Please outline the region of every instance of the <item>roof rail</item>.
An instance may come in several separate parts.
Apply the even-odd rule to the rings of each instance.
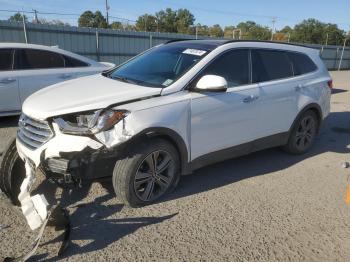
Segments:
[[[302,44],[292,43],[284,42],[280,42],[265,40],[227,40],[227,41],[222,43],[222,45],[224,44],[238,42],[249,42],[266,43],[281,44],[286,45],[297,46],[309,48],[313,48],[312,47]]]
[[[169,44],[170,43],[184,41],[195,40],[197,39],[174,39],[167,41],[163,44]]]

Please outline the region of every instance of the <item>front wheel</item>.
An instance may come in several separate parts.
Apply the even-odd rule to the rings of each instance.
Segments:
[[[0,188],[12,202],[13,204],[18,205],[20,204],[18,198],[20,191],[20,187],[26,175],[25,165],[21,158],[19,157],[16,146],[16,139],[12,139],[6,147],[3,153],[2,157],[0,161]]]
[[[154,202],[173,189],[178,184],[180,169],[180,164],[178,152],[172,144],[166,140],[156,138],[135,146],[132,148],[126,157],[116,162],[113,174],[113,184],[117,197],[123,201],[126,204],[132,207],[143,206]]]
[[[313,143],[316,136],[319,124],[317,116],[314,112],[310,110],[304,113],[297,121],[292,129],[287,145],[283,148],[288,152],[294,154],[300,154],[304,153],[309,150]]]

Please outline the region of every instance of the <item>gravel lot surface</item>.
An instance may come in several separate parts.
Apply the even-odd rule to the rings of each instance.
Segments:
[[[347,171],[340,168],[341,161],[350,161],[350,72],[333,73],[335,90],[332,99],[332,113],[325,123],[312,150],[308,154],[301,156],[291,156],[278,149],[271,149],[234,159],[199,170],[193,174],[182,178],[177,190],[161,202],[144,208],[134,209],[123,207],[114,196],[111,185],[96,183],[71,192],[62,192],[46,182],[38,182],[37,191],[60,198],[69,211],[72,225],[71,242],[67,252],[61,257],[56,256],[62,232],[48,227],[34,260],[49,261],[63,260],[76,261],[194,261],[301,261],[350,261],[350,207],[344,200],[348,184],[347,179]],[[0,230],[0,257],[19,255],[36,235],[27,227],[20,210],[9,205],[5,198],[0,198],[0,224],[10,226]],[[0,153],[10,137],[15,135],[17,118],[0,118]]]

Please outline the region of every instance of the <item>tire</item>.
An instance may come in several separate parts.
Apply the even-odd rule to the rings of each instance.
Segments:
[[[308,151],[311,147],[316,137],[319,126],[319,121],[317,116],[315,112],[311,110],[307,111],[299,117],[293,127],[289,137],[288,142],[283,149],[287,152],[293,154],[302,154]]]
[[[135,145],[129,150],[126,157],[117,161],[114,168],[112,180],[114,189],[117,196],[124,204],[133,207],[137,207],[147,205],[152,203],[171,191],[175,188],[179,180],[180,170],[180,159],[177,149],[171,143],[166,140],[158,138],[154,138],[143,143]]]
[[[15,205],[19,205],[18,196],[20,192],[20,187],[25,177],[25,167],[24,163],[18,154],[16,146],[16,141],[14,138],[6,147],[3,153],[2,157],[0,161],[0,188],[11,201]]]

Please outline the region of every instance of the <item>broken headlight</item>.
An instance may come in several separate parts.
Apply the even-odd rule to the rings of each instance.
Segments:
[[[63,133],[81,135],[89,135],[94,134],[111,129],[112,127],[127,116],[129,112],[125,110],[98,110],[91,113],[82,113],[54,118],[54,122],[58,125],[60,129]]]

